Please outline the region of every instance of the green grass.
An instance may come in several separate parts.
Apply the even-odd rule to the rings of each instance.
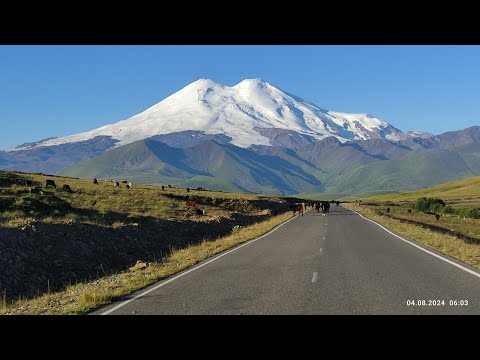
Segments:
[[[213,241],[204,241],[199,244],[175,251],[161,263],[154,263],[145,269],[134,272],[125,272],[106,277],[87,283],[81,283],[74,286],[69,286],[63,291],[45,295],[29,300],[20,300],[8,305],[4,300],[0,306],[0,314],[29,314],[33,315],[44,314],[85,314],[120,297],[124,296],[181,271],[207,258],[266,233],[275,227],[291,218],[292,214],[288,212],[259,223],[245,227],[235,227],[229,236]]]
[[[440,198],[444,200],[456,200],[477,199],[480,203],[480,176],[477,176],[450,182],[431,187],[413,191],[381,195],[376,196],[362,197],[362,200],[367,201],[376,201],[380,202],[385,201],[416,201],[417,198],[424,197],[433,197]]]
[[[86,180],[58,177],[54,177],[58,189],[44,189],[47,193],[45,197],[35,194],[30,194],[27,187],[14,184],[10,186],[0,186],[0,226],[10,226],[27,219],[34,219],[54,223],[62,223],[66,221],[73,221],[108,226],[116,222],[135,223],[142,217],[153,217],[159,219],[188,219],[188,208],[184,201],[190,199],[202,202],[202,207],[208,214],[205,220],[224,215],[230,209],[225,206],[218,206],[210,201],[201,201],[210,198],[230,200],[231,208],[244,213],[253,214],[261,210],[252,206],[249,201],[261,199],[259,196],[239,193],[229,193],[210,191],[197,191],[193,190],[187,194],[186,188],[173,188],[162,191],[159,186],[143,185],[134,184],[133,189],[127,190],[124,183],[120,189],[115,189],[112,182],[99,181],[99,185],[93,185],[91,180]],[[43,186],[46,179],[52,179],[52,176],[24,174],[17,174],[22,178],[34,181]],[[64,184],[69,184],[74,193],[67,193],[60,188]],[[7,177],[10,172],[0,172],[0,177]],[[273,199],[276,197],[261,197]]]

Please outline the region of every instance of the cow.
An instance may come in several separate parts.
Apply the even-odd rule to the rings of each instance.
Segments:
[[[127,184],[126,187],[126,189],[130,189],[131,188],[129,184]]]
[[[129,189],[133,187],[133,184],[130,182],[128,182],[128,184],[126,186],[127,189]]]
[[[98,185],[98,181],[95,177],[93,180],[93,184],[94,184]]]
[[[294,215],[297,210],[298,212],[299,206],[301,204],[296,203],[294,204],[290,204],[289,206],[289,210],[292,210],[293,212]]]
[[[435,214],[435,217],[437,221],[440,219],[440,215],[439,214]]]
[[[201,216],[205,215],[205,211],[201,209],[196,209],[195,211],[196,215],[200,215]]]
[[[305,213],[306,209],[305,203],[302,202],[299,206],[298,208],[299,214],[299,215],[304,216],[304,211]]]
[[[72,189],[71,188],[68,184],[64,184],[62,188],[66,191],[70,193],[72,193]]]
[[[188,194],[190,192],[190,188],[187,187],[186,190]]]
[[[122,183],[127,184],[128,184],[128,181],[127,180],[123,180]]]
[[[390,207],[387,207],[386,212],[389,213],[390,213],[391,210]]]
[[[412,212],[412,210],[410,209],[408,209],[408,213],[411,214]]]
[[[318,214],[320,210],[320,204],[319,203],[315,203],[315,209]]]
[[[320,205],[323,214],[329,213],[330,203],[327,201],[322,201]]]
[[[51,186],[55,188],[57,187],[54,180],[48,179],[46,180],[46,184],[45,188],[49,188],[47,187]]]
[[[197,190],[198,191],[202,191],[206,190],[202,187],[197,187],[196,191]]]
[[[161,189],[162,187],[162,190],[165,190],[165,186],[162,185]]]
[[[114,182],[114,187],[117,188],[121,187],[120,186],[120,183],[117,181]]]
[[[171,188],[173,187],[170,185],[168,185],[169,190]]]

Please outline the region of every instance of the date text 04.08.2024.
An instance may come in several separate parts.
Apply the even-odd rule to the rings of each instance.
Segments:
[[[407,306],[461,306],[468,306],[468,300],[431,300],[418,299],[414,300],[407,300],[406,302]]]

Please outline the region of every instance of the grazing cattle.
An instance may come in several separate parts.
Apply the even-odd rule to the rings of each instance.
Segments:
[[[51,186],[55,188],[57,187],[54,180],[48,179],[46,181],[46,186],[44,187],[49,188],[47,187]]]
[[[127,182],[129,181],[125,180],[123,181],[122,182],[122,183],[127,184],[129,183]]]
[[[324,214],[329,213],[330,203],[327,201],[322,201],[320,206],[322,210],[323,215]]]
[[[72,189],[71,188],[68,184],[64,184],[62,188],[67,191],[67,192],[72,193]]]
[[[160,187],[163,189],[161,190],[165,190],[165,186]]]
[[[127,184],[126,187],[126,189],[130,189],[131,188],[129,184]]]
[[[319,203],[315,203],[315,209],[318,214],[320,210],[320,204]]]
[[[98,181],[95,177],[93,180],[93,184],[97,184],[98,186]]]
[[[290,204],[289,206],[289,210],[292,210],[294,215],[298,210],[300,212],[301,207],[301,203],[297,203],[293,204]]]
[[[37,194],[44,195],[44,194],[43,190],[39,187],[33,187],[30,189],[30,193],[33,194]]]
[[[126,184],[127,189],[129,189],[133,187],[133,186],[132,182],[128,182],[127,186]]]
[[[408,213],[411,214],[412,212],[412,210],[410,209],[408,209]]]
[[[117,181],[114,182],[114,187],[117,188],[121,187],[120,186],[120,183]]]
[[[440,219],[440,215],[439,214],[435,214],[435,217],[437,221]]]
[[[205,211],[201,209],[196,209],[195,211],[196,215],[201,215],[201,216],[205,215]]]
[[[187,187],[186,190],[188,194],[190,192],[190,188]]]
[[[198,191],[202,191],[206,190],[202,187],[197,187],[196,191],[197,190]]]
[[[386,212],[389,213],[390,213],[390,209],[391,211],[390,207],[387,207]]]
[[[172,188],[172,186],[170,185],[168,185],[168,188]]]

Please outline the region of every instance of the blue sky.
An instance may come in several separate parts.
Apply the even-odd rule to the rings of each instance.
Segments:
[[[402,130],[423,130],[436,134],[480,124],[480,46],[362,46],[303,46],[295,45],[273,46],[262,45],[250,46],[231,45],[125,46],[48,46],[0,46],[0,148],[13,146],[50,137],[67,135],[89,130],[128,118],[144,110],[199,78],[209,78],[231,87],[246,78],[260,78],[283,90],[313,102],[322,108],[341,112],[368,113],[388,122]]]

